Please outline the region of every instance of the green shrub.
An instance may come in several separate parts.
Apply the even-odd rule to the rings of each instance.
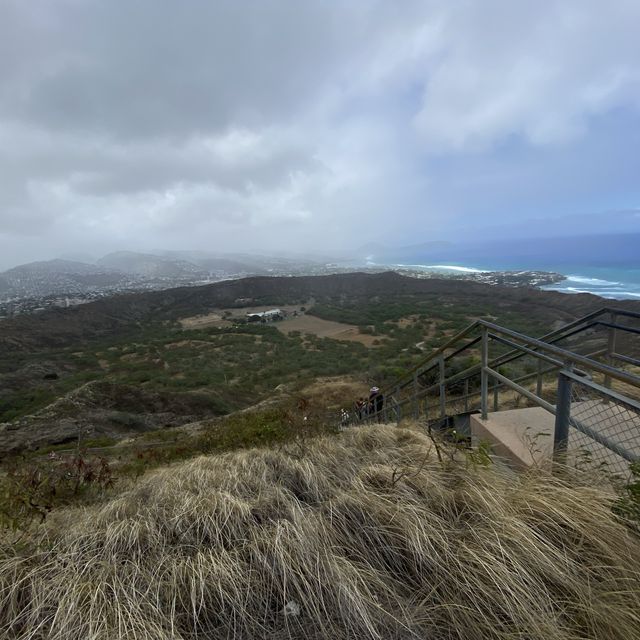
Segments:
[[[119,411],[115,411],[108,414],[107,418],[110,422],[119,426],[134,429],[139,429],[146,426],[145,420],[140,416],[134,413]]]
[[[636,461],[630,465],[631,478],[622,490],[622,494],[614,505],[614,512],[632,523],[640,530],[640,461]]]
[[[0,481],[0,530],[4,528],[27,531],[33,521],[44,521],[50,511],[56,507],[72,503],[82,498],[101,496],[105,490],[113,486],[115,480],[111,466],[105,458],[93,456],[85,456],[81,452],[71,458],[61,458],[57,456],[28,462],[15,461],[7,467],[6,473]]]

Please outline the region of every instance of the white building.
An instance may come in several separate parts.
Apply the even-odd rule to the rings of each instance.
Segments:
[[[247,313],[246,316],[248,322],[267,322],[281,320],[286,316],[285,312],[279,309],[271,309],[271,310],[260,312]]]

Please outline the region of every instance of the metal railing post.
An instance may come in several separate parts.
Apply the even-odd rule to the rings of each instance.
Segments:
[[[414,418],[417,420],[419,417],[419,412],[418,389],[418,379],[417,375],[413,375],[413,398]]]
[[[537,364],[538,371],[536,385],[536,395],[540,398],[542,394],[543,380],[543,374],[544,362],[542,359],[538,359]]]
[[[570,421],[571,405],[572,380],[561,371],[558,374],[557,398],[553,450],[553,458],[554,462],[563,464],[566,463]]]
[[[445,365],[444,356],[440,354],[439,361],[439,389],[440,411],[440,417],[446,417],[446,402],[445,379]]]
[[[485,421],[488,417],[488,374],[487,370],[488,364],[488,329],[484,326],[482,327],[481,358],[481,418]]]
[[[611,366],[615,366],[615,360],[613,356],[616,350],[616,329],[613,327],[609,327],[606,354],[606,362]],[[604,381],[604,386],[607,388],[611,388],[611,377],[605,374]],[[616,314],[612,311],[610,314],[610,323],[615,325],[617,318]]]

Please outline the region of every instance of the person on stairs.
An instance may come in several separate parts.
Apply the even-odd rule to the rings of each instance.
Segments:
[[[381,413],[384,407],[384,397],[380,390],[377,386],[373,386],[370,391],[369,400],[369,411],[370,415],[377,415]]]

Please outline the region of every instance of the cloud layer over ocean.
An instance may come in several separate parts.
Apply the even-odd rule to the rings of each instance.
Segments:
[[[451,236],[455,232],[517,224],[530,218],[552,220],[563,216],[640,208],[637,168],[640,164],[640,3],[633,0],[596,0],[416,2],[288,0],[189,2],[94,0],[2,0],[0,8],[0,267],[80,249],[97,254],[117,248],[179,247],[224,250],[340,250],[375,240],[399,244]]]

